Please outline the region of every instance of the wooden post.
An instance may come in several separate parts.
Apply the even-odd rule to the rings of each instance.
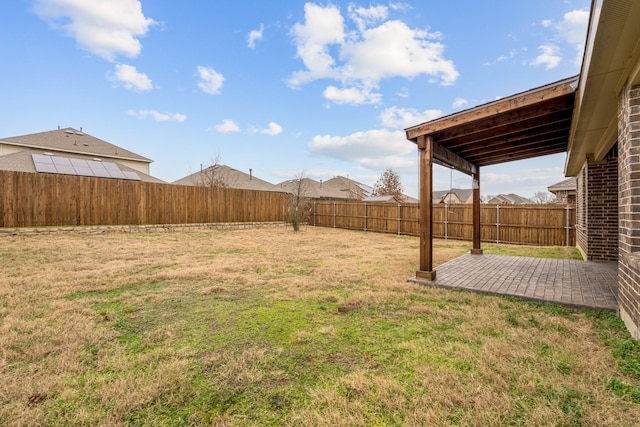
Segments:
[[[416,271],[416,279],[432,281],[436,279],[436,273],[433,269],[432,246],[432,219],[433,161],[433,138],[430,136],[420,136],[417,141],[419,150],[420,180],[419,226],[420,230],[420,270]]]
[[[473,220],[472,233],[473,247],[470,254],[477,255],[482,255],[483,253],[481,246],[481,216],[480,183],[480,168],[477,166],[475,175],[473,177],[472,189],[473,193]]]

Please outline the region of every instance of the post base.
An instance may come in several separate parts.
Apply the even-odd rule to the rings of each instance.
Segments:
[[[432,281],[436,280],[436,272],[435,270],[429,271],[422,271],[418,270],[420,271],[416,271],[416,279],[419,280],[423,280]]]
[[[481,255],[483,254],[483,250],[481,249],[471,249],[470,253],[473,255]]]

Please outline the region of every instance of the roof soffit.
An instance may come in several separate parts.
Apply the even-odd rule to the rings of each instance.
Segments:
[[[587,155],[592,154],[597,161],[604,157],[617,140],[617,115],[619,95],[626,85],[640,83],[640,13],[640,2],[635,0],[594,0],[593,4],[585,57],[583,63],[580,83],[577,96],[569,142],[567,161],[565,167],[565,175],[577,175]]]

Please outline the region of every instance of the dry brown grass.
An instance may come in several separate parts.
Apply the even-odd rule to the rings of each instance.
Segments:
[[[640,406],[608,390],[609,378],[633,379],[619,372],[610,350],[601,343],[592,321],[582,313],[495,297],[421,287],[405,282],[415,271],[419,246],[416,238],[307,227],[297,234],[285,228],[249,230],[122,234],[17,236],[0,238],[0,425],[332,425],[635,425],[640,417]],[[436,265],[468,251],[469,245],[464,242],[436,242]]]

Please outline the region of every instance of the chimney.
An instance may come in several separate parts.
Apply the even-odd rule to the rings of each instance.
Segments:
[[[60,130],[60,126],[58,125],[57,129],[58,127],[58,130]]]
[[[80,128],[80,132],[83,132],[83,128],[81,126]]]
[[[249,173],[250,179],[251,181],[252,179],[252,168],[249,169],[250,175]]]
[[[320,179],[320,188],[323,188],[323,181],[324,180]]]

